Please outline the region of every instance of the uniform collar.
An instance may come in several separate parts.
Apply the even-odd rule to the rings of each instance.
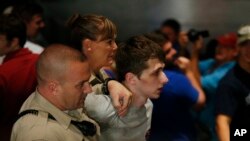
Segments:
[[[43,110],[42,111],[50,113],[56,120],[58,123],[66,129],[68,128],[72,119],[72,117],[71,117],[67,114],[56,107],[47,100],[36,90],[34,99],[38,104],[41,109],[37,109],[39,110]]]

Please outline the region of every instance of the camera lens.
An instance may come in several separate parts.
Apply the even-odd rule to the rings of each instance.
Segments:
[[[196,41],[199,37],[200,36],[202,36],[204,38],[209,37],[209,33],[208,30],[203,30],[199,31],[194,29],[190,29],[187,34],[188,35],[188,39],[192,42]]]

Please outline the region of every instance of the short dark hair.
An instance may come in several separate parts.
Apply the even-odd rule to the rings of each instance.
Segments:
[[[70,17],[66,24],[66,25],[70,30],[71,45],[75,48],[80,51],[82,51],[82,40],[86,39],[97,40],[98,37],[102,37],[101,38],[100,40],[111,39],[116,37],[117,31],[115,24],[107,18],[103,16],[99,15],[91,14],[83,16],[79,14],[74,14],[74,15]]]
[[[142,36],[136,36],[129,38],[126,42],[119,44],[115,58],[117,71],[118,79],[121,82],[125,80],[125,74],[129,72],[131,72],[140,77],[142,71],[148,67],[147,60],[156,58],[160,60],[160,61],[164,63],[164,54],[160,46],[152,41],[141,35]]]
[[[173,19],[167,19],[164,21],[163,22],[161,26],[162,27],[166,27],[167,26],[171,28],[177,33],[179,33],[181,30],[181,26],[179,22],[177,20]]]
[[[27,36],[26,33],[26,26],[24,22],[14,15],[10,14],[11,15],[1,15],[0,18],[0,34],[5,35],[8,41],[12,41],[14,38],[18,38],[19,39],[19,43],[20,47],[23,47],[26,41]]]
[[[11,13],[12,14],[16,15],[17,16],[25,22],[30,22],[32,19],[34,15],[42,15],[43,13],[43,8],[37,3],[30,1],[26,1],[28,2],[17,3],[19,4],[14,5],[13,9]]]
[[[170,40],[163,34],[164,33],[157,31],[153,31],[155,32],[152,32],[144,34],[145,37],[153,41],[162,47],[163,47],[164,44],[168,41]]]
[[[65,66],[68,67],[69,62],[85,62],[87,61],[86,56],[79,51],[73,48],[66,45],[60,44],[51,44],[41,53],[38,60],[36,64],[36,70],[38,83],[40,84],[47,81],[45,80],[49,78],[47,77],[57,77],[63,76],[57,73],[65,70]]]

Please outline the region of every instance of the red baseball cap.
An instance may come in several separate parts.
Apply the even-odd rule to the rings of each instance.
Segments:
[[[232,32],[233,33],[229,33],[219,36],[216,40],[218,41],[218,45],[224,46],[227,47],[235,48],[237,43],[237,34]]]

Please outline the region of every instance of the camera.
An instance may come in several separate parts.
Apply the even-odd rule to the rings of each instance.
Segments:
[[[207,30],[203,30],[199,31],[194,29],[190,29],[187,34],[189,40],[192,42],[196,41],[199,37],[200,36],[202,36],[204,38],[209,37],[209,31]]]

